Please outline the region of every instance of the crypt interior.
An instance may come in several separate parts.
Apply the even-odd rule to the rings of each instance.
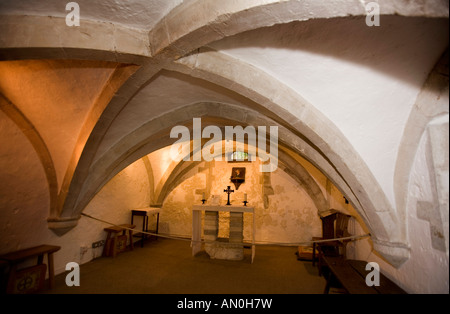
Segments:
[[[226,187],[232,187],[231,206],[241,206],[245,199],[253,213],[243,212],[242,241],[256,244],[254,262],[278,254],[262,244],[292,244],[292,248],[322,236],[321,215],[333,209],[349,215],[348,234],[362,237],[347,243],[345,258],[378,263],[383,274],[408,293],[449,293],[449,196],[448,0],[377,0],[379,10],[378,25],[368,24],[368,1],[258,0],[229,1],[187,0],[76,1],[79,7],[79,25],[70,25],[66,17],[74,12],[65,8],[68,1],[54,0],[34,2],[19,0],[0,3],[0,255],[44,244],[61,247],[53,254],[55,275],[66,274],[66,263],[75,262],[82,266],[102,259],[114,270],[114,259],[140,254],[138,238],[133,239],[135,249],[113,257],[101,257],[105,246],[93,247],[93,243],[107,239],[105,228],[113,224],[130,224],[132,209],[158,208],[158,240],[145,242],[147,260],[157,253],[171,260],[184,253],[196,267],[189,240],[193,235],[193,208],[206,200],[205,206],[220,198],[220,206],[227,201]],[[231,139],[231,151],[224,131],[229,127],[267,127],[267,154],[275,166],[269,171],[260,171],[266,162],[261,155],[241,161],[226,160],[235,151],[247,157],[258,151],[248,140]],[[195,118],[201,119],[201,130],[213,126],[221,135],[210,160],[194,158],[200,146],[210,153],[209,136],[195,137]],[[225,222],[233,220],[230,213],[219,213],[217,236],[227,238],[234,232]],[[176,126],[189,131],[188,149],[176,149],[178,159],[173,154],[178,137],[172,133]],[[169,293],[181,291],[176,287],[134,291],[131,276],[127,292]],[[235,168],[244,168],[245,178],[238,187],[229,179]],[[145,267],[146,259],[140,259],[139,269],[159,277],[158,267]],[[180,240],[166,257],[159,245]],[[178,276],[188,281],[192,273],[179,264]],[[247,259],[231,263],[242,264],[250,271],[252,263]],[[269,127],[277,130],[276,146],[270,136]],[[156,217],[149,217],[150,230],[156,229]],[[142,227],[138,216],[135,221],[137,232]],[[281,268],[292,261],[278,261]],[[293,253],[290,258],[300,264]]]

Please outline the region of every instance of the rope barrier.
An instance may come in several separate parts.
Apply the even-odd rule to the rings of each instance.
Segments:
[[[258,241],[252,242],[243,242],[241,243],[237,242],[233,242],[233,244],[264,246],[296,246],[309,245],[315,243],[323,243],[337,241],[343,241],[347,240],[350,241],[354,241],[362,239],[371,236],[369,232],[367,234],[335,238],[329,239],[313,240],[294,243],[270,242],[265,241],[265,242]],[[148,232],[143,231],[139,231],[140,233],[159,237],[171,239],[184,241],[194,243],[212,243],[215,241],[204,241],[206,240],[195,241],[189,238],[176,237],[171,235],[166,235]],[[121,226],[98,218],[92,216],[81,212],[81,215],[94,220],[101,222],[127,230],[135,231],[135,229],[130,228]]]

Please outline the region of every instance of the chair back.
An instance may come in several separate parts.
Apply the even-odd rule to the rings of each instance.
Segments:
[[[352,216],[341,213],[337,213],[336,217],[336,221],[335,236],[337,238],[345,237],[349,236],[348,228],[348,224],[349,218]]]

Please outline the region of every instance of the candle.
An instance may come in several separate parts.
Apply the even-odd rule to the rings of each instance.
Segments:
[[[203,192],[202,195],[202,199],[205,199],[205,192]]]
[[[247,193],[244,193],[244,201],[247,201]]]

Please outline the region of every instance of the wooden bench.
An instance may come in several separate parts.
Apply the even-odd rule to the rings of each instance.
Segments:
[[[366,271],[365,268],[368,262],[359,260],[348,260],[342,257],[338,257],[322,256],[324,268],[325,266],[328,270],[323,272],[327,282],[324,293],[329,293],[329,289],[337,282],[350,294],[406,294],[406,292],[385,276],[380,271],[380,286],[368,286],[365,279],[370,271]]]
[[[39,246],[33,247],[9,253],[0,256],[0,260],[4,262],[1,264],[8,264],[10,268],[9,272],[8,287],[7,293],[13,293],[13,287],[15,278],[17,273],[22,270],[18,270],[18,265],[23,262],[32,258],[37,257],[37,266],[43,265],[44,254],[47,254],[48,267],[49,275],[49,288],[54,288],[54,268],[53,253],[57,252],[61,248],[60,246],[46,245],[41,245]],[[45,270],[43,273],[43,279],[45,279]],[[39,267],[43,269],[43,266]]]
[[[107,236],[103,252],[103,256],[110,256],[115,257],[117,254],[125,249],[127,240],[126,236],[126,232],[128,229],[129,233],[130,245],[131,250],[133,250],[133,243],[132,239],[133,235],[133,230],[136,226],[132,224],[121,224],[123,225],[108,227],[103,230],[107,232]],[[123,232],[124,239],[124,243],[119,243],[120,239],[119,238],[119,232]],[[120,244],[122,244],[120,249],[119,246]]]

